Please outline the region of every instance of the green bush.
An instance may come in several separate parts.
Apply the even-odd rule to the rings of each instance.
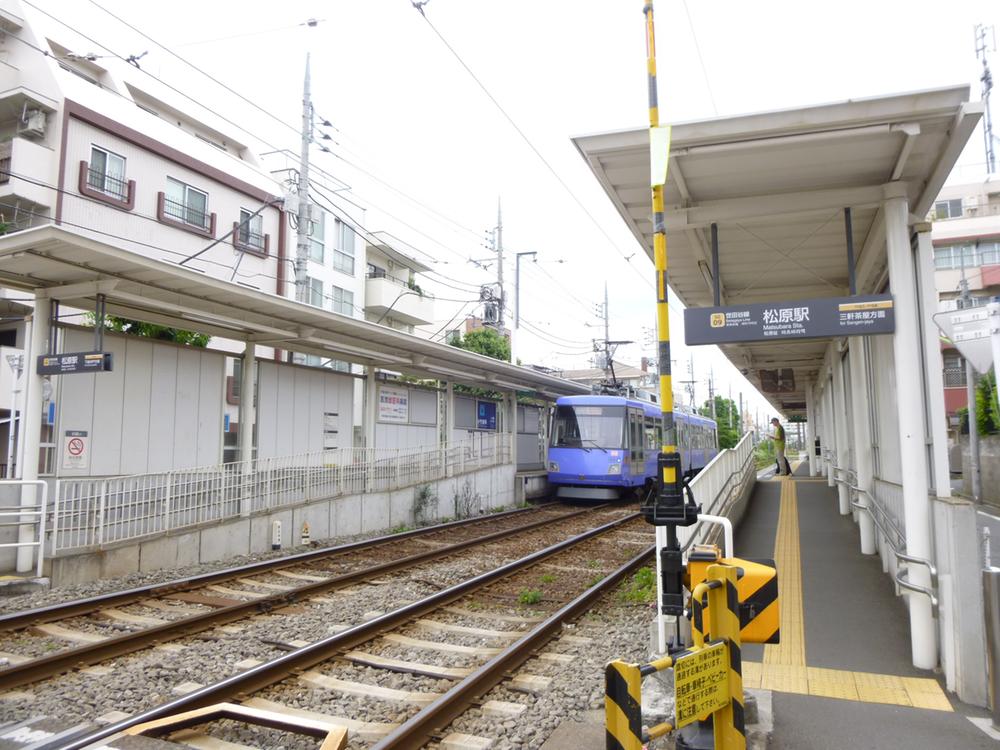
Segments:
[[[642,567],[633,576],[631,582],[621,590],[620,596],[623,601],[645,604],[655,602],[657,590],[654,568]]]
[[[542,591],[535,589],[525,589],[519,594],[518,601],[524,605],[533,605],[542,601]]]

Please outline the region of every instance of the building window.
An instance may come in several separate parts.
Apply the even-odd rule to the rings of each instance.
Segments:
[[[120,156],[93,146],[87,176],[87,186],[123,202],[128,201],[128,184],[125,179],[125,173],[126,159]]]
[[[269,237],[263,233],[263,216],[248,209],[241,209],[239,221],[233,225],[233,244],[239,250],[246,251],[262,255],[267,255],[269,251]]]
[[[353,292],[334,286],[333,287],[333,304],[332,308],[334,312],[349,316],[353,316]]]
[[[948,200],[936,201],[934,209],[934,219],[939,220],[957,218],[963,217],[963,202],[961,198]]]
[[[342,221],[336,220],[337,247],[334,251],[333,265],[335,270],[353,276],[355,271],[355,236],[353,230]]]
[[[325,264],[325,212],[319,210],[317,220],[311,222],[310,243],[310,259],[321,264]]]
[[[934,249],[935,268],[940,269],[958,269],[965,268],[970,269],[985,265],[995,265],[1000,264],[1000,240],[991,240],[970,244],[939,246]]]
[[[318,307],[323,307],[323,302],[324,298],[323,291],[323,283],[321,279],[309,278],[307,276],[307,280],[309,291],[309,301],[311,305]]]
[[[964,361],[958,353],[953,351],[942,352],[943,364],[944,387],[961,387],[966,385]]]
[[[165,195],[163,213],[167,217],[201,229],[210,229],[210,219],[207,210],[208,194],[172,178],[167,178],[167,190]]]

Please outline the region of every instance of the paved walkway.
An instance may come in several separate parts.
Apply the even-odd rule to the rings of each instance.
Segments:
[[[800,466],[793,477],[760,481],[736,539],[736,555],[749,558],[775,558],[778,567],[781,610],[781,643],[773,646],[747,645],[743,649],[745,686],[772,690],[775,721],[773,749],[778,750],[822,750],[902,748],[909,750],[939,750],[945,748],[1000,750],[1000,742],[991,739],[968,720],[968,716],[985,717],[987,712],[967,707],[949,698],[934,674],[915,669],[910,662],[909,629],[905,600],[895,597],[890,578],[882,572],[878,556],[863,556],[859,550],[858,530],[850,516],[839,516],[836,490],[827,486],[825,479],[805,477],[805,466]]]

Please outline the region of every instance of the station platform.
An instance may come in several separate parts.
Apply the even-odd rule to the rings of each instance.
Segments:
[[[1000,744],[972,721],[989,716],[981,709],[969,707],[948,696],[936,674],[916,669],[911,663],[908,615],[905,599],[895,596],[890,578],[883,573],[878,556],[863,556],[859,550],[858,530],[850,515],[839,515],[836,489],[827,486],[826,478],[809,478],[805,461],[798,464],[791,477],[775,477],[758,481],[746,515],[736,535],[736,554],[743,558],[775,558],[778,570],[780,599],[780,645],[743,645],[744,687],[772,690],[774,721],[772,749],[840,750],[844,748],[907,748],[911,750],[950,748],[1000,748]]]

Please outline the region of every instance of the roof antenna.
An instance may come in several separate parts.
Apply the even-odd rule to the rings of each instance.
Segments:
[[[992,51],[996,52],[995,27],[978,24],[974,28],[974,35],[977,59],[981,59],[983,68],[980,80],[982,84],[982,100],[984,104],[984,133],[987,173],[992,175],[996,170],[996,166],[990,106],[990,94],[992,87],[992,76],[988,65],[987,52],[991,51],[987,38],[988,34],[992,39]]]

